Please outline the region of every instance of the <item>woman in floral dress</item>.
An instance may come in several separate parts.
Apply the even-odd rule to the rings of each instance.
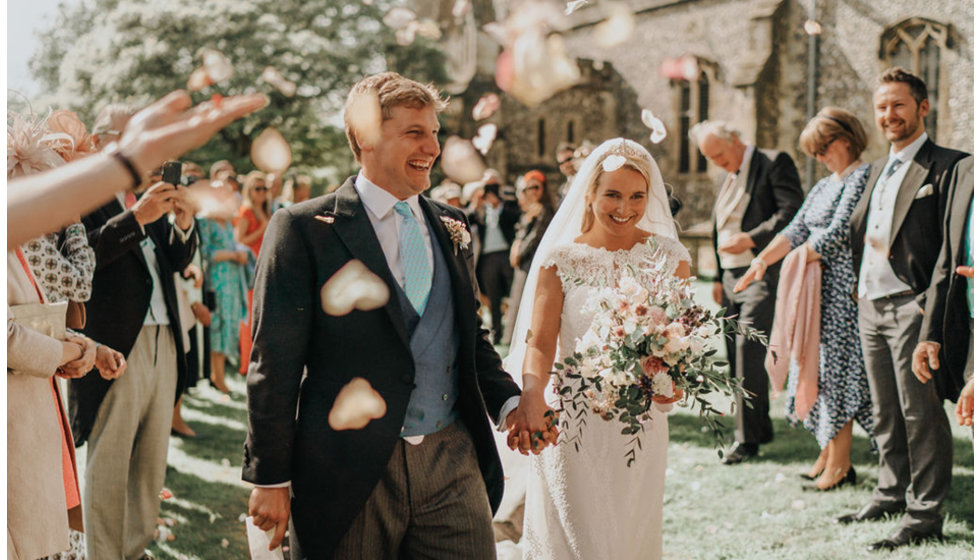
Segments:
[[[806,243],[809,261],[819,259],[823,265],[820,310],[820,348],[817,399],[802,424],[814,434],[822,450],[819,458],[805,478],[816,479],[816,490],[830,490],[856,480],[850,457],[853,419],[871,435],[873,426],[871,397],[863,360],[857,320],[857,305],[850,293],[857,280],[850,246],[849,219],[866,186],[870,166],[859,159],[867,144],[867,136],[857,116],[844,109],[829,107],[823,109],[807,125],[800,137],[800,145],[804,152],[825,164],[832,174],[814,185],[794,219],[757,257],[736,287],[739,291],[761,277],[767,268],[780,260],[791,250]],[[787,415],[793,415],[797,370],[791,367],[788,389]]]

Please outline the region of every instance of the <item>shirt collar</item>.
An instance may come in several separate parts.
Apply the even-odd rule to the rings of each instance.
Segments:
[[[910,161],[924,144],[928,138],[927,132],[923,131],[917,139],[903,149],[896,153],[890,148],[889,159],[896,158],[904,163]]]
[[[364,206],[379,220],[386,218],[392,211],[399,199],[386,190],[367,179],[362,173],[358,173],[354,185]],[[421,220],[423,216],[417,195],[413,195],[406,200],[416,219]]]

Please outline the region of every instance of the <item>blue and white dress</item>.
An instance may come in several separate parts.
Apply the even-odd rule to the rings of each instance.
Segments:
[[[825,447],[845,424],[854,419],[869,435],[873,435],[873,422],[870,390],[865,370],[858,327],[858,309],[851,292],[856,280],[856,272],[852,257],[849,223],[850,217],[866,186],[870,168],[869,164],[861,164],[841,178],[834,175],[823,178],[813,187],[793,220],[781,233],[788,238],[793,248],[807,242],[821,255],[822,273],[821,298],[819,376],[817,400],[806,418],[802,419],[804,427],[814,434],[821,448]],[[795,422],[794,400],[799,369],[791,366],[788,383],[787,416]]]

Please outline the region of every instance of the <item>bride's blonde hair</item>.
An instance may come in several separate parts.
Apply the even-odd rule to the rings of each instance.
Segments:
[[[590,170],[588,181],[589,186],[585,197],[587,208],[583,216],[581,232],[586,233],[593,227],[595,219],[591,206],[598,188],[599,180],[604,173],[611,172],[623,168],[630,169],[638,172],[643,176],[648,192],[650,187],[652,171],[649,164],[649,157],[644,153],[635,149],[624,140],[609,149],[601,161]],[[618,158],[623,158],[623,163],[618,162]],[[612,169],[606,171],[607,166]]]

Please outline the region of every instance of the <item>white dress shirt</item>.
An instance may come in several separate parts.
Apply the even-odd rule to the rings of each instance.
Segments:
[[[889,158],[872,191],[868,212],[862,259],[859,272],[858,297],[873,300],[910,290],[910,286],[899,279],[892,268],[889,259],[891,231],[897,194],[916,154],[928,138],[924,131],[915,141],[896,153],[892,149],[889,153]],[[896,157],[901,163],[890,177],[885,177],[888,168]]]
[[[393,208],[399,199],[386,190],[374,184],[359,172],[354,184],[356,190],[367,212],[369,219],[378,239],[390,270],[397,283],[404,289],[405,285],[404,270],[399,259],[399,247],[401,224],[402,219]],[[418,195],[414,195],[405,200],[418,224],[423,238],[430,269],[434,266],[431,237],[426,219],[419,204]]]

